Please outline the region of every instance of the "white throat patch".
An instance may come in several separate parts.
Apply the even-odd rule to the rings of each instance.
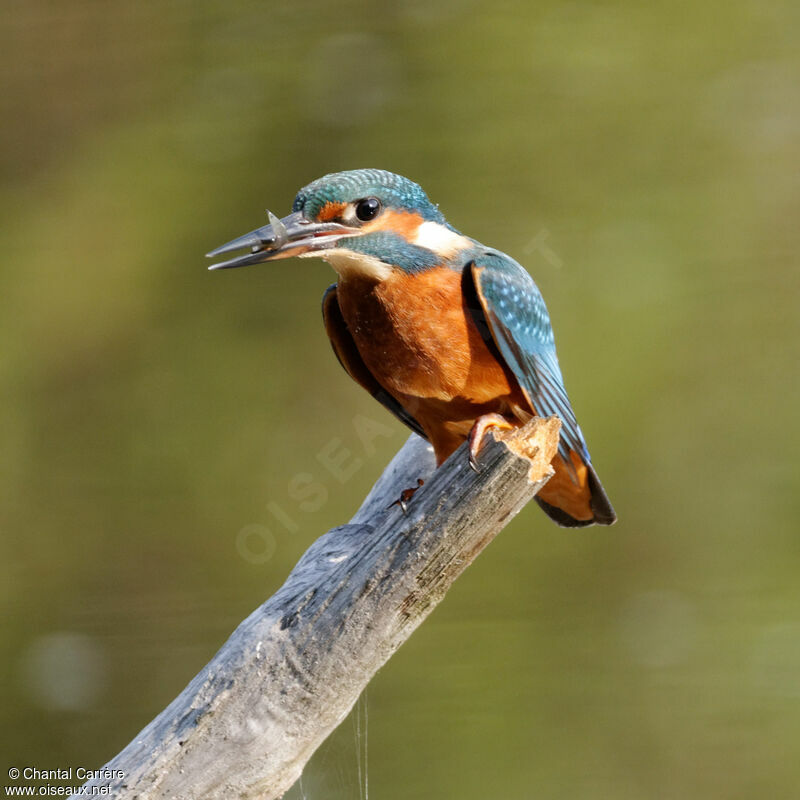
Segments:
[[[373,256],[344,249],[330,248],[330,249],[314,251],[302,255],[299,257],[319,257],[328,262],[341,277],[358,277],[369,278],[379,282],[385,280],[393,274],[393,268],[379,259]]]

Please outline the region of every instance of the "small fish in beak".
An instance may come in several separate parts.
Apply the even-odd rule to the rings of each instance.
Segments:
[[[234,268],[301,255],[316,250],[326,249],[339,239],[362,234],[361,229],[332,222],[318,222],[306,219],[302,212],[295,212],[281,219],[268,210],[269,224],[234,239],[208,253],[209,258],[247,248],[250,252],[225,261],[216,263],[209,267],[210,270]]]

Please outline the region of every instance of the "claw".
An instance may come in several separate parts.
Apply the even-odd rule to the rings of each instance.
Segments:
[[[483,438],[488,429],[495,428],[506,430],[512,430],[515,426],[505,418],[497,413],[489,413],[478,418],[475,422],[469,436],[469,454],[468,459],[470,467],[477,473],[479,473],[479,469],[477,461],[477,457],[482,445]]]

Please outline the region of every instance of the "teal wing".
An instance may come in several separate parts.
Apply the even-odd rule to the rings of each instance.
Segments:
[[[475,295],[472,305],[479,304],[480,321],[488,332],[502,359],[513,374],[535,414],[545,417],[556,415],[562,422],[559,451],[567,471],[577,480],[570,452],[574,453],[586,467],[592,517],[588,520],[578,519],[537,497],[537,501],[556,522],[568,526],[579,526],[592,523],[611,524],[616,520],[616,515],[592,466],[587,446],[566,392],[556,353],[553,333],[547,309],[539,289],[525,269],[507,255],[494,251],[484,251],[465,266],[465,291]]]
[[[586,463],[590,462],[588,450],[566,392],[556,353],[553,333],[548,312],[540,291],[527,271],[505,254],[489,251],[469,263],[474,286],[493,339],[505,362],[512,371],[536,413],[540,416],[558,416],[562,423],[560,451],[566,459],[568,449],[577,452]]]

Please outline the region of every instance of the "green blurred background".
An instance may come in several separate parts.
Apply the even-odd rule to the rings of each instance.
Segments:
[[[796,798],[800,772],[800,484],[796,453],[800,391],[800,6],[791,2],[495,2],[416,0],[402,4],[206,2],[11,2],[1,15],[0,242],[0,596],[3,606],[0,670],[1,784],[9,767],[97,767],[109,759],[182,689],[244,617],[276,589],[315,536],[348,518],[407,434],[338,367],[321,326],[318,301],[334,274],[324,263],[294,260],[230,273],[206,273],[205,251],[288,210],[296,189],[326,172],[368,166],[395,170],[420,182],[457,228],[522,260],[547,297],[570,394],[620,521],[611,529],[560,531],[532,503],[460,579],[443,604],[377,676],[360,708],[361,739],[349,719],[308,764],[302,786],[308,799],[359,797],[358,756],[368,744],[369,793],[375,798]],[[350,448],[357,470],[342,486],[317,458],[330,445]],[[391,428],[366,454],[351,421],[360,412]],[[295,491],[306,475],[324,487],[323,502],[304,504]]]

